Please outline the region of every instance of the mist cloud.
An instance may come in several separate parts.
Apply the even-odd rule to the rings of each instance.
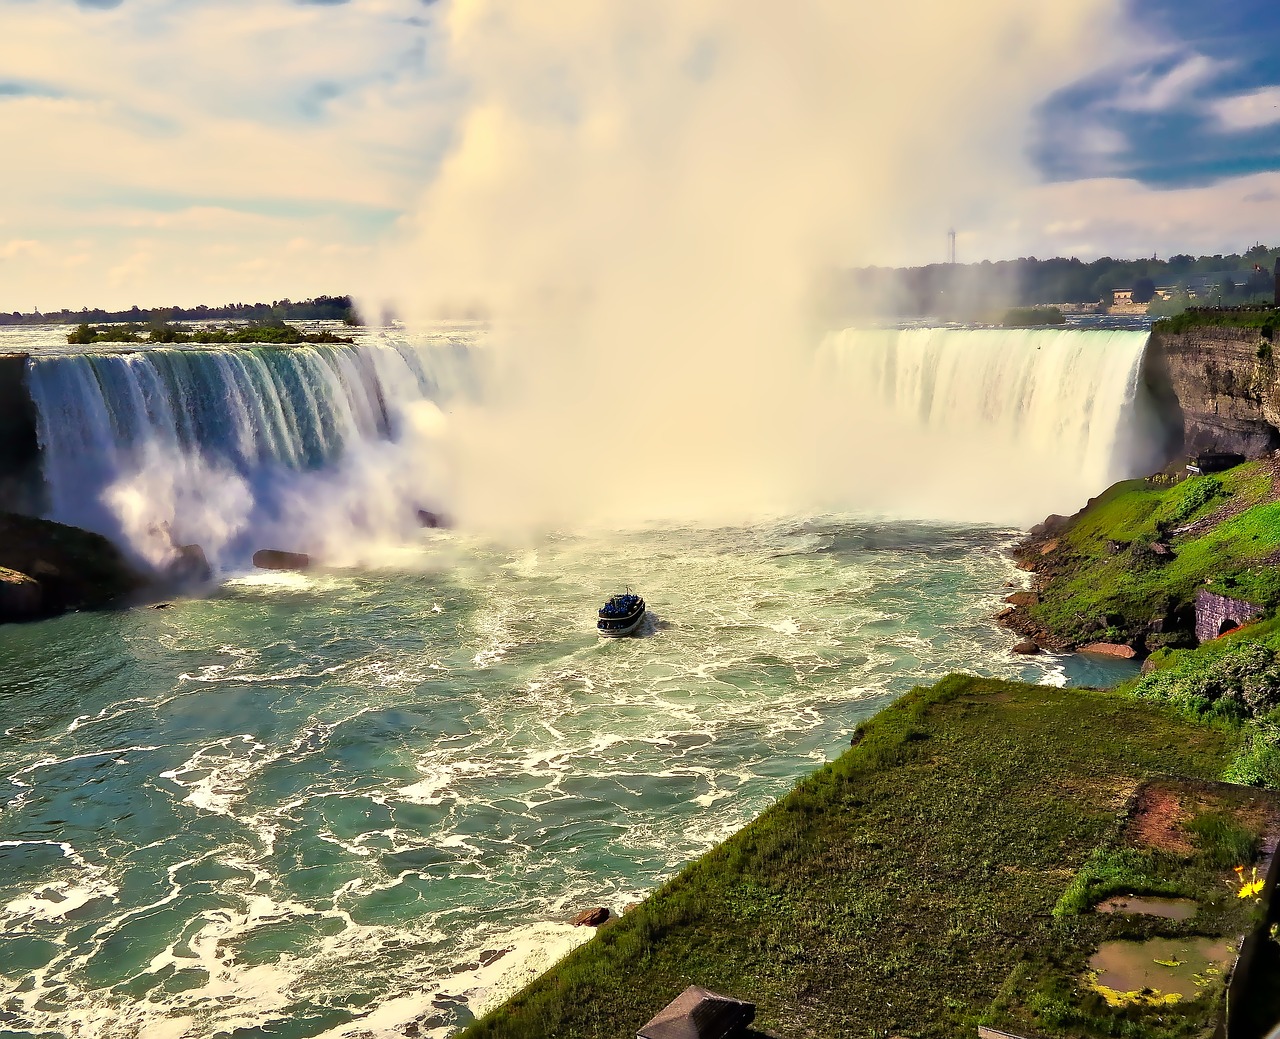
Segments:
[[[862,450],[878,432],[811,375],[817,332],[809,318],[809,291],[819,273],[832,265],[876,261],[906,243],[975,223],[1035,180],[1023,150],[1034,108],[1048,95],[1106,62],[1121,19],[1120,3],[1095,0],[1069,5],[988,0],[963,5],[812,2],[790,6],[735,0],[618,5],[569,0],[532,5],[458,0],[445,8],[445,71],[467,103],[452,147],[408,227],[409,243],[382,275],[419,320],[478,306],[495,315],[494,347],[503,377],[484,413],[454,415],[458,509],[481,522],[623,522],[640,518],[732,518],[812,500],[830,471],[831,454]]]

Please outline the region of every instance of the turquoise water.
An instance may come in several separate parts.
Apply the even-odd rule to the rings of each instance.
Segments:
[[[801,775],[842,751],[855,724],[912,686],[959,668],[1040,681],[1107,680],[1115,671],[1067,676],[1060,658],[1015,659],[991,618],[1012,572],[1001,552],[1007,532],[828,520],[751,528],[545,538],[512,548],[433,531],[382,570],[241,575],[205,599],[0,629],[0,776],[0,926],[4,934],[0,1027],[15,1035],[174,1036],[397,1035],[415,1020],[424,1034],[447,1035],[588,935],[564,922],[586,905],[621,909],[767,806]],[[592,630],[594,607],[628,583],[648,599],[652,615],[641,638],[600,641]]]

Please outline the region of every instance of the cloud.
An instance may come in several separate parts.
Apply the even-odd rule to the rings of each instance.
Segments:
[[[1162,71],[1158,68],[1144,68],[1130,74],[1123,81],[1111,104],[1122,111],[1150,113],[1167,111],[1183,104],[1200,88],[1205,86],[1231,69],[1234,62],[1215,60],[1198,52],[1180,56],[1172,67]]]
[[[1219,127],[1223,132],[1235,133],[1255,130],[1280,123],[1280,86],[1270,86],[1243,94],[1222,98],[1210,103],[1208,107]]]
[[[166,227],[147,251],[136,247],[137,226],[177,212],[229,214],[220,225],[202,226],[199,246],[220,237],[238,256],[246,226],[229,215],[248,214],[253,247],[266,250],[272,277],[282,274],[271,233],[285,242],[302,235],[335,249],[334,254],[295,255],[281,287],[244,282],[243,292],[301,295],[348,289],[356,272],[342,272],[334,257],[361,257],[429,177],[447,132],[451,107],[426,59],[435,25],[419,0],[358,0],[338,5],[297,4],[290,0],[226,0],[216,4],[134,0],[107,10],[77,13],[57,4],[0,4],[0,138],[33,143],[22,162],[6,165],[6,190],[0,197],[0,223],[17,236],[56,243],[63,235],[88,234],[100,243],[115,242],[118,257],[149,251],[155,258],[144,278],[140,266],[106,262],[82,265],[77,281],[67,280],[60,260],[9,268],[0,291],[47,306],[109,305],[185,299],[196,303],[222,275],[194,272],[176,227]],[[122,266],[113,282],[106,272]]]

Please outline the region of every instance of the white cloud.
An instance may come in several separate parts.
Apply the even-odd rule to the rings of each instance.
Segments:
[[[0,223],[14,239],[38,239],[49,246],[48,257],[6,267],[0,310],[29,305],[34,295],[44,307],[204,301],[211,284],[251,296],[343,291],[354,281],[355,271],[342,269],[338,258],[362,256],[390,220],[421,189],[449,123],[449,106],[421,58],[429,36],[421,0],[357,0],[337,7],[251,0],[132,0],[110,10],[80,11],[70,4],[0,3],[0,66],[7,81],[45,84],[47,92],[0,96],[0,138],[18,145],[6,156],[5,191],[0,197]],[[273,256],[299,236],[317,241],[316,253],[294,252],[282,286],[232,277],[239,261],[220,271],[205,251],[206,270],[192,270],[192,254],[220,241],[230,257],[250,248]],[[305,104],[318,90],[332,96],[318,113]],[[74,248],[70,240],[88,235],[97,243],[92,251]],[[92,256],[67,270],[69,255]],[[141,251],[136,242],[143,233],[154,239]],[[130,260],[145,252],[153,258],[146,265]],[[268,273],[279,275],[280,266],[268,258]]]
[[[1216,60],[1194,52],[1185,57],[1166,72],[1155,72],[1148,69],[1133,73],[1124,80],[1113,103],[1115,107],[1125,111],[1153,113],[1169,111],[1185,103],[1197,90],[1233,67],[1233,62]]]
[[[1280,86],[1271,86],[1247,93],[1219,99],[1209,104],[1209,110],[1216,120],[1220,129],[1225,132],[1240,132],[1258,129],[1280,123]]]

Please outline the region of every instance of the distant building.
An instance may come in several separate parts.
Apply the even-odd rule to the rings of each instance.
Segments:
[[[1132,289],[1114,289],[1112,292],[1112,303],[1119,306],[1132,305],[1134,302]]]

